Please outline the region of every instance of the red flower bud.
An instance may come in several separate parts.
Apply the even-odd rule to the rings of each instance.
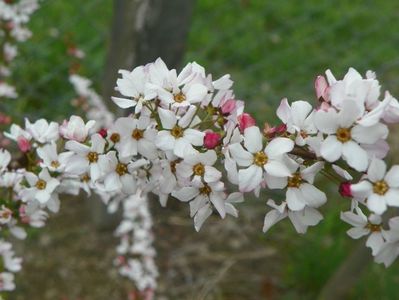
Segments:
[[[249,127],[254,126],[256,123],[255,119],[250,115],[248,113],[244,113],[239,116],[238,115],[239,128],[241,132],[244,132],[245,129]]]
[[[351,190],[351,183],[349,182],[342,182],[339,187],[339,193],[344,197],[352,198],[353,196]]]
[[[230,114],[236,107],[236,101],[233,99],[229,99],[221,106],[221,110],[223,114]]]
[[[107,136],[107,129],[106,128],[102,128],[98,131],[98,135],[99,134],[104,138],[108,137]]]
[[[221,140],[221,135],[217,133],[211,131],[207,131],[206,133],[205,131],[204,142],[204,146],[208,149],[213,149],[217,146],[218,146]]]
[[[19,148],[21,152],[25,153],[29,151],[30,151],[31,147],[30,141],[25,138],[21,136],[21,137],[18,138],[17,143]]]

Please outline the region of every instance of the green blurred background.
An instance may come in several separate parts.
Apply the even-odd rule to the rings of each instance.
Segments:
[[[234,80],[237,98],[245,100],[248,111],[255,115],[260,124],[265,121],[276,121],[274,112],[281,98],[286,97],[291,101],[302,99],[315,102],[313,83],[315,77],[329,68],[341,79],[351,65],[364,74],[369,69],[376,71],[383,90],[388,89],[395,95],[399,94],[398,80],[399,76],[399,2],[394,0],[378,1],[319,1],[209,0],[198,0],[195,8],[184,62],[195,60],[217,77],[229,72]],[[21,45],[19,56],[15,64],[14,81],[21,97],[7,105],[7,110],[17,119],[27,116],[34,118],[45,117],[56,120],[61,120],[76,110],[69,103],[74,94],[68,82],[69,61],[65,56],[65,41],[72,40],[86,52],[81,73],[94,81],[94,86],[99,90],[103,72],[112,12],[112,0],[49,0],[43,2],[42,7],[33,17],[30,27],[34,34],[31,40]],[[325,210],[325,219],[319,226],[310,229],[306,236],[298,236],[287,222],[276,226],[266,236],[261,234],[261,225],[265,209],[266,195],[259,200],[249,200],[246,205],[259,207],[260,213],[249,217],[244,215],[244,219],[258,218],[257,225],[251,238],[255,238],[258,247],[273,245],[277,252],[279,264],[274,268],[278,274],[276,285],[279,299],[314,299],[329,277],[351,251],[354,244],[345,233],[349,226],[339,222],[339,212],[349,206],[345,199],[331,197]],[[353,289],[351,299],[399,299],[399,267],[396,263],[387,270],[381,265],[371,264]],[[268,299],[268,296],[253,296],[247,288],[233,297],[226,287],[216,299]],[[241,284],[245,286],[254,274],[263,272],[254,266],[253,273],[241,274]],[[336,195],[333,186],[330,195]]]

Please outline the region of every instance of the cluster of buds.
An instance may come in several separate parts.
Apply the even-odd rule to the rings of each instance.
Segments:
[[[17,143],[21,154],[11,162],[11,155],[4,149],[0,154],[0,184],[2,196],[2,229],[23,237],[22,225],[43,226],[49,211],[58,212],[60,204],[58,195],[64,193],[77,195],[81,189],[101,195],[113,211],[121,204],[124,210],[124,218],[116,233],[121,239],[115,264],[120,267],[121,274],[135,281],[139,289],[151,295],[156,286],[157,271],[153,261],[155,254],[152,244],[151,221],[147,201],[149,193],[157,195],[162,206],[166,206],[169,197],[187,203],[197,232],[212,214],[238,217],[237,203],[243,202],[245,194],[253,193],[258,198],[262,191],[281,190],[282,199],[268,199],[267,204],[271,209],[265,213],[263,232],[268,231],[274,224],[288,217],[298,233],[305,233],[309,226],[317,225],[323,218],[319,208],[327,202],[327,197],[321,186],[317,185],[316,176],[321,175],[337,184],[342,194],[351,198],[348,211],[342,213],[341,219],[355,227],[347,232],[353,238],[368,236],[366,246],[371,248],[376,261],[389,266],[399,254],[399,225],[398,216],[384,221],[383,215],[389,207],[399,207],[399,166],[393,166],[388,171],[384,160],[390,148],[386,141],[389,131],[387,124],[399,123],[399,102],[387,92],[380,100],[380,86],[373,73],[368,72],[365,78],[351,68],[342,80],[336,80],[330,71],[316,79],[317,107],[305,101],[289,102],[284,98],[276,112],[282,123],[274,127],[268,124],[261,130],[251,116],[244,112],[244,102],[236,99],[232,87],[233,83],[228,74],[216,80],[195,62],[187,64],[180,73],[167,67],[160,58],[152,63],[138,67],[131,71],[121,70],[116,89],[121,95],[112,99],[121,108],[127,110],[127,116],[119,118],[99,130],[93,120],[86,122],[78,116],[73,116],[61,125],[41,119],[33,123],[26,119],[24,128],[14,124],[6,136]]]
[[[11,75],[10,64],[18,54],[17,43],[23,42],[30,38],[31,33],[26,26],[30,19],[30,16],[39,8],[38,0],[0,0],[0,38],[2,42],[0,44],[0,98],[17,98],[16,88],[5,80]]]

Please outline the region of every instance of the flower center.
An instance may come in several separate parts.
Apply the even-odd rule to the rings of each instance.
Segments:
[[[303,130],[302,131],[301,129],[300,134],[303,139],[305,139],[309,136],[307,132]]]
[[[173,127],[171,131],[171,135],[176,138],[181,138],[183,135],[184,129],[177,125]]]
[[[174,98],[175,102],[181,103],[186,100],[186,96],[181,92],[179,93],[175,95],[174,94]]]
[[[298,173],[293,174],[293,176],[288,178],[288,181],[287,186],[293,188],[299,188],[302,182],[302,178],[300,174],[300,173],[296,172]]]
[[[199,163],[193,166],[193,171],[196,176],[203,176],[205,173],[205,168],[203,164]]]
[[[336,136],[339,141],[343,143],[345,143],[351,140],[351,133],[350,129],[346,128],[338,128],[336,132]]]
[[[51,167],[56,168],[58,168],[60,165],[61,164],[57,161],[52,161],[51,163]]]
[[[382,180],[374,183],[373,188],[373,192],[376,194],[380,195],[384,195],[389,189],[389,187],[387,183],[383,180]]]
[[[87,173],[85,174],[81,177],[81,181],[84,182],[89,182],[91,178],[90,177]]]
[[[263,151],[258,151],[260,152],[255,153],[253,160],[254,164],[261,167],[265,165],[268,161],[268,157],[267,156]]]
[[[143,138],[144,134],[144,130],[136,129],[134,129],[132,133],[132,138],[136,140],[139,140]]]
[[[128,173],[128,169],[126,164],[120,163],[118,163],[115,170],[118,175],[121,176],[122,176]]]
[[[201,194],[205,195],[209,195],[212,191],[210,187],[206,184],[205,183],[204,187],[200,188],[199,190]]]
[[[41,179],[39,179],[36,184],[37,185],[35,185],[37,189],[42,190],[44,190],[45,189],[47,184],[46,181],[45,181]]]
[[[177,160],[173,160],[175,161],[171,161],[170,164],[170,168],[172,173],[175,174],[176,172],[176,166],[178,162]]]
[[[87,154],[87,158],[90,163],[94,163],[98,161],[98,153],[94,152],[90,152]]]
[[[375,224],[369,223],[364,227],[370,230],[372,232],[380,232],[381,230],[381,225],[379,224]]]
[[[120,140],[120,135],[118,133],[114,133],[110,136],[110,140],[114,143],[118,143]]]

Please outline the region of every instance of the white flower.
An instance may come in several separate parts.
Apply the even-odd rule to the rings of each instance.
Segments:
[[[106,155],[102,155],[99,159],[99,164],[101,169],[104,175],[104,186],[106,191],[111,192],[117,192],[121,191],[126,194],[135,194],[137,186],[136,184],[136,180],[132,173],[137,169],[144,165],[148,163],[145,159],[141,159],[137,161],[131,162],[130,158],[120,159],[122,158],[117,159],[115,151],[109,151]]]
[[[224,190],[224,184],[221,182],[215,182],[207,184],[201,183],[197,186],[188,186],[184,187],[179,190],[173,192],[172,196],[184,202],[190,202],[190,216],[194,218],[194,222],[195,228],[198,232],[204,222],[212,213],[212,204],[216,209],[222,218],[224,218],[226,214],[226,210],[225,203],[226,196]]]
[[[78,116],[71,116],[68,122],[65,120],[59,129],[60,131],[61,136],[69,140],[74,140],[78,142],[84,142],[86,139],[89,133],[90,129],[92,129],[96,122],[91,120],[92,121],[89,121],[85,124],[82,118]]]
[[[188,127],[194,114],[195,110],[191,109],[184,116],[178,120],[174,112],[162,108],[158,108],[159,117],[160,117],[163,129],[158,132],[156,143],[157,147],[165,151],[173,151],[174,154],[180,157],[184,157],[185,153],[188,152],[195,153],[193,147],[194,146],[201,146],[203,143],[204,133],[195,129],[189,128]]]
[[[157,156],[157,151],[156,147],[154,143],[157,133],[155,129],[150,128],[150,119],[144,116],[143,116],[138,119],[135,119],[130,117],[122,118],[117,119],[114,126],[113,130],[117,132],[120,136],[120,140],[115,145],[115,147],[118,151],[121,157],[125,157],[134,156],[139,154],[149,159],[155,159]]]
[[[119,107],[124,109],[132,107],[135,107],[135,112],[136,114],[140,112],[144,104],[148,101],[156,99],[157,94],[153,85],[149,81],[149,74],[147,70],[143,66],[139,66],[134,69],[130,72],[125,70],[119,70],[119,73],[123,76],[117,80],[117,85],[116,90],[120,92],[124,96],[130,99],[116,97],[112,97],[112,99]]]
[[[394,217],[389,220],[389,225],[390,229],[382,231],[383,236],[386,241],[386,243],[382,246],[380,250],[375,257],[375,261],[378,263],[383,263],[386,267],[390,266],[399,255],[399,217]]]
[[[54,191],[60,183],[56,178],[51,177],[47,169],[43,169],[38,176],[33,173],[29,172],[25,172],[25,177],[30,187],[22,189],[20,192],[21,199],[25,202],[36,200],[40,202],[38,203],[44,204],[50,200],[53,196]]]
[[[188,178],[193,181],[199,182],[203,179],[207,183],[220,181],[222,175],[220,171],[211,165],[214,165],[217,159],[216,152],[212,150],[202,153],[190,154],[186,154],[183,159],[183,161],[178,164],[176,168],[177,177]]]
[[[73,152],[66,152],[58,154],[57,151],[57,147],[56,143],[52,142],[52,143],[44,145],[45,146],[37,148],[37,153],[38,155],[41,159],[40,166],[43,168],[48,168],[50,171],[55,172],[55,171],[59,172],[63,172],[70,158],[73,154]]]
[[[33,138],[33,139],[42,144],[50,142],[55,141],[59,138],[59,126],[57,123],[53,122],[48,123],[45,119],[41,119],[32,124],[28,119],[25,119],[25,125],[26,129],[30,134]]]
[[[352,194],[356,200],[356,198],[362,201],[365,200],[368,208],[375,213],[381,215],[387,209],[387,205],[392,206],[399,207],[399,166],[395,164],[387,173],[385,162],[375,157],[371,162],[367,172],[367,176],[357,184],[352,184],[351,187]]]
[[[368,217],[363,213],[359,207],[355,207],[356,213],[351,211],[345,212],[341,212],[341,219],[354,227],[347,231],[347,234],[354,239],[358,239],[364,236],[369,235],[367,239],[366,246],[372,248],[372,255],[375,256],[380,250],[384,243],[384,239],[382,235],[381,228],[382,224],[381,217],[378,215],[372,214]]]
[[[8,151],[4,149],[0,149],[0,173],[4,173],[3,172],[8,169],[7,168],[11,160],[11,156],[9,152]]]
[[[322,142],[320,152],[323,158],[330,162],[335,162],[341,157],[353,168],[358,171],[363,171],[367,169],[368,163],[368,157],[367,152],[358,144],[372,144],[381,138],[386,138],[388,133],[387,126],[380,123],[367,127],[360,125],[355,125],[356,120],[360,117],[360,109],[354,101],[348,100],[342,103],[340,112],[336,112],[333,108],[328,111],[318,111],[315,115],[315,125],[320,131],[328,135],[326,139]]]
[[[289,217],[297,232],[302,234],[306,233],[308,227],[317,225],[323,218],[319,211],[314,208],[306,206],[303,210],[297,211],[291,211],[285,201],[278,205],[270,198],[266,204],[274,209],[270,211],[266,214],[264,221],[263,232],[267,232],[273,225],[287,217]]]
[[[14,278],[14,274],[13,274],[9,272],[3,272],[1,273],[0,274],[0,291],[13,291],[15,288]]]
[[[296,133],[297,135],[295,141],[296,144],[300,146],[304,146],[309,135],[315,134],[317,130],[314,124],[313,117],[313,109],[311,105],[307,102],[303,101],[294,101],[290,107],[286,98],[281,101],[279,108],[277,110],[277,115],[283,123],[287,125],[287,131],[292,134]]]
[[[95,134],[91,136],[91,146],[84,145],[75,141],[68,141],[65,146],[65,148],[72,151],[76,154],[71,157],[70,158],[65,169],[66,172],[77,175],[81,175],[88,172],[90,177],[93,182],[97,181],[101,175],[101,171],[98,162],[100,155],[104,153],[105,145],[105,140],[99,134]]]
[[[3,205],[2,204],[0,211],[0,224],[4,224],[2,225],[9,223],[12,217],[12,211],[8,208]]]
[[[233,158],[240,167],[247,167],[247,168],[239,170],[238,174],[239,184],[239,188],[241,192],[246,192],[254,190],[261,184],[264,173],[274,176],[279,177],[291,176],[291,172],[284,163],[283,159],[286,154],[292,150],[294,146],[294,142],[287,138],[275,138],[263,148],[262,135],[258,127],[252,126],[244,130],[244,145],[247,150],[244,149],[240,143],[236,143],[229,146],[229,150]]]

